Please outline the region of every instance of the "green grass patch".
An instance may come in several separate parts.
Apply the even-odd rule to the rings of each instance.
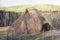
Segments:
[[[44,5],[34,5],[36,6],[28,5],[23,5],[17,6],[5,7],[0,7],[0,10],[10,11],[19,12],[24,12],[26,8],[33,7],[38,9],[42,11],[58,11],[56,10],[60,11],[60,6],[48,4]]]

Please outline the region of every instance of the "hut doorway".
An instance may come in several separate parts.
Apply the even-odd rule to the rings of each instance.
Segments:
[[[51,26],[47,23],[43,24],[42,27],[41,32],[45,32],[50,30],[51,28],[50,29]]]

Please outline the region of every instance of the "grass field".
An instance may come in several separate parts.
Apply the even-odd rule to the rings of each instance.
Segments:
[[[26,8],[33,7],[38,9],[42,11],[58,11],[56,10],[60,11],[60,6],[53,5],[47,4],[45,5],[33,5],[35,6],[29,5],[25,5],[17,6],[5,7],[0,7],[0,10],[10,11],[19,12],[24,12]]]
[[[6,35],[6,33],[7,27],[0,27],[0,40],[4,38]]]
[[[49,32],[44,33],[46,34],[42,33],[35,35],[28,35],[30,34],[25,35],[21,35],[9,36],[7,37],[6,31],[8,27],[0,27],[0,40],[59,40],[60,38],[60,37],[51,35],[50,36]]]

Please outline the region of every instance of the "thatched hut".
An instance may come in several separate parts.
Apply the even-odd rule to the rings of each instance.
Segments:
[[[51,26],[45,17],[43,16],[42,15],[39,10],[38,10],[34,8],[27,8],[24,14],[21,14],[19,18],[17,20],[12,23],[11,27],[9,27],[8,32],[8,33],[12,33],[10,32],[17,34],[37,34],[43,31],[49,31],[51,27]]]

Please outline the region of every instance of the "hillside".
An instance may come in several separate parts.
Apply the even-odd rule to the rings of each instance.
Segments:
[[[26,8],[30,7],[34,7],[42,11],[58,11],[56,10],[60,11],[60,6],[47,4],[45,5],[34,5],[36,6],[28,5],[24,5],[16,6],[4,7],[0,7],[0,10],[11,11],[20,12],[24,12]]]

